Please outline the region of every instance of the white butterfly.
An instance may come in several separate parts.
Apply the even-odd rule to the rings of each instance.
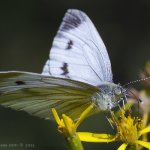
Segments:
[[[72,9],[67,11],[64,17],[60,27],[54,39],[49,58],[44,67],[42,74],[38,74],[34,73],[17,71],[0,72],[0,104],[7,107],[10,107],[17,110],[22,110],[27,112],[33,115],[48,119],[52,119],[52,115],[50,111],[52,107],[56,108],[59,113],[64,113],[75,119],[78,118],[82,111],[87,107],[93,102],[96,103],[92,113],[99,111],[109,110],[117,105],[122,95],[122,88],[118,85],[114,84],[112,80],[112,74],[110,61],[105,46],[96,29],[91,21],[86,14],[78,10]]]

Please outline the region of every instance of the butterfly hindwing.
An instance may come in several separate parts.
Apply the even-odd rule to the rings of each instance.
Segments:
[[[75,81],[68,79],[64,79],[47,76],[42,75],[33,73],[23,72],[1,72],[0,75],[0,104],[4,106],[10,107],[17,110],[22,110],[28,112],[28,113],[39,117],[48,119],[52,119],[51,112],[51,108],[56,108],[56,109],[60,114],[64,113],[70,115],[73,119],[77,119],[82,111],[91,103],[91,98],[93,94],[97,91],[97,88],[88,84]]]
[[[69,9],[71,10],[68,10],[64,17],[59,29],[54,39],[52,47],[50,51],[50,54],[49,59],[46,63],[42,74],[48,75],[52,75],[58,77],[69,78],[71,79],[80,81],[91,84],[96,86],[101,84],[104,81],[112,82],[112,77],[111,66],[108,54],[104,44],[97,31],[93,24],[87,15],[81,11],[73,9]]]

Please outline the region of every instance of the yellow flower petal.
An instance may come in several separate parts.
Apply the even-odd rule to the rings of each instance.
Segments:
[[[81,141],[90,142],[102,142],[100,143],[105,142],[106,142],[106,143],[115,141],[117,137],[116,135],[104,134],[98,134],[87,132],[78,132],[78,135]]]
[[[124,143],[116,150],[125,150],[128,144]]]
[[[138,141],[137,139],[136,144],[138,144],[148,149],[150,149],[150,142],[143,141],[139,140]]]
[[[150,126],[148,126],[146,127],[140,131],[139,132],[139,136],[140,136],[149,132],[150,132]]]
[[[59,126],[61,123],[61,121],[59,117],[55,108],[51,108],[53,109],[51,110],[54,118]]]
[[[64,114],[62,116],[65,126],[66,132],[69,136],[74,136],[76,132],[75,125],[72,119],[67,116]]]
[[[91,104],[84,110],[79,118],[76,123],[76,129],[82,121],[86,118],[92,109],[94,105],[94,103]]]

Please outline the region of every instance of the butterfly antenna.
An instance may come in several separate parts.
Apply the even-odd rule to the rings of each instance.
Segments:
[[[139,104],[143,102],[140,98],[135,95],[131,90],[128,90],[131,88],[127,86],[132,85],[130,84],[134,84],[142,81],[149,80],[150,79],[150,75],[149,77],[147,77],[133,81],[128,83],[124,85],[123,86],[123,87],[128,87],[127,89],[125,90],[128,91],[135,97],[138,102],[138,117],[139,115]]]
[[[132,81],[122,86],[125,87],[131,85],[129,84],[134,84],[138,82],[144,81],[150,79],[150,77],[146,77],[146,78],[139,79],[134,81]]]

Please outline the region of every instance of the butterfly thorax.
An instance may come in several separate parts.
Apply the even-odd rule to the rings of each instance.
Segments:
[[[93,100],[95,104],[99,109],[104,111],[105,110],[109,110],[118,105],[119,102],[123,96],[123,91],[124,91],[122,87],[118,84],[116,84],[109,82],[105,82],[105,83],[98,86],[99,90],[93,97]]]

